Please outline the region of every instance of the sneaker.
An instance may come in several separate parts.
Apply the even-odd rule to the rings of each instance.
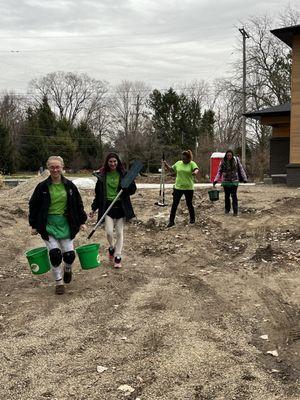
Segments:
[[[114,267],[116,268],[120,268],[122,267],[121,262],[121,257],[115,257],[114,260]]]
[[[65,288],[63,284],[59,284],[61,285],[56,285],[55,289],[55,293],[58,295],[61,295],[65,293]]]
[[[175,223],[171,221],[170,221],[167,226],[167,228],[169,228],[175,225]]]
[[[71,282],[72,278],[72,269],[70,268],[66,269],[64,269],[64,273],[63,277],[64,283],[69,284]]]
[[[195,224],[195,220],[190,220],[190,224]]]
[[[109,247],[108,250],[108,257],[110,261],[113,261],[114,260],[114,256],[115,250],[113,247]]]

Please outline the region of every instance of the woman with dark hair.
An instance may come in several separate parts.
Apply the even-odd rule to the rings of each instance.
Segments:
[[[193,160],[193,156],[191,150],[187,150],[182,152],[182,159],[178,161],[173,165],[171,167],[165,160],[163,162],[167,170],[175,173],[176,177],[175,184],[173,190],[173,201],[170,214],[169,221],[167,228],[171,227],[175,225],[175,219],[177,208],[179,204],[180,200],[183,195],[185,196],[186,204],[188,208],[190,217],[190,223],[193,224],[195,223],[195,213],[192,201],[194,192],[194,182],[195,176],[199,173],[199,169],[197,165]]]
[[[213,183],[214,188],[221,177],[222,179],[222,184],[220,184],[224,187],[225,197],[225,214],[229,214],[231,208],[230,195],[232,199],[232,205],[234,217],[238,215],[238,204],[237,191],[239,182],[247,182],[247,177],[243,167],[238,157],[234,155],[232,150],[228,150],[225,154],[223,161],[220,163],[218,171]]]
[[[109,245],[108,254],[109,260],[114,261],[115,268],[121,268],[121,256],[123,245],[123,232],[124,220],[129,220],[135,216],[130,199],[130,195],[134,194],[136,190],[136,186],[133,181],[128,188],[123,190],[121,197],[116,201],[111,209],[105,217],[105,229]],[[89,215],[92,219],[96,210],[98,210],[98,221],[116,197],[121,188],[121,179],[125,176],[126,172],[119,157],[116,153],[109,153],[106,158],[103,166],[96,175],[98,177],[95,189],[95,197],[91,206],[92,210]],[[116,232],[116,241],[114,241],[114,228]]]

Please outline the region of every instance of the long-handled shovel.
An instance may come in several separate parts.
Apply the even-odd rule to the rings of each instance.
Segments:
[[[163,154],[161,166],[160,186],[159,195],[159,201],[158,201],[154,204],[163,207],[168,205],[166,204],[165,203],[165,167],[163,162],[165,159],[164,152]]]
[[[121,189],[118,193],[116,197],[96,224],[95,225],[93,229],[90,233],[87,238],[89,239],[91,238],[98,227],[103,221],[106,216],[115,203],[120,197],[124,190],[128,188],[133,181],[143,168],[143,165],[141,161],[135,161],[131,168],[130,169],[124,177],[122,178],[121,183]]]

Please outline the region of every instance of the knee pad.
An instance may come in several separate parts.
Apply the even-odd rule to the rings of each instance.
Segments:
[[[65,263],[68,264],[72,264],[75,258],[75,253],[72,249],[72,251],[64,252],[62,256]]]
[[[53,248],[55,249],[51,249],[49,252],[50,261],[53,266],[53,267],[57,267],[61,264],[62,258],[62,254],[60,249],[58,248]]]

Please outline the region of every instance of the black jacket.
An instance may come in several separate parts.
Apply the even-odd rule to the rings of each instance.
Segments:
[[[48,211],[50,206],[51,200],[49,191],[49,187],[52,183],[51,177],[49,177],[37,185],[33,193],[29,202],[29,222],[30,226],[38,231],[44,240],[49,240],[49,236],[46,230]],[[66,216],[70,227],[71,235],[71,240],[75,237],[79,230],[80,226],[85,223],[87,216],[85,212],[80,194],[76,186],[69,180],[62,176],[61,178],[67,193],[67,203]]]
[[[95,188],[95,197],[91,206],[92,210],[94,211],[98,210],[98,221],[103,215],[107,208],[106,185],[106,174],[103,172],[101,172],[96,175],[98,179]],[[120,198],[121,202],[121,206],[124,212],[127,221],[131,219],[135,216],[131,202],[130,196],[136,192],[136,185],[134,181],[133,181],[128,188],[124,190]],[[121,175],[120,183],[125,173]],[[120,185],[119,185],[118,191],[122,190]]]

